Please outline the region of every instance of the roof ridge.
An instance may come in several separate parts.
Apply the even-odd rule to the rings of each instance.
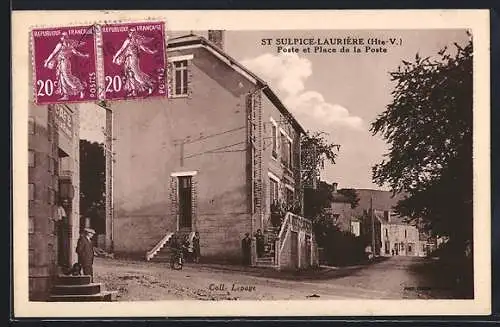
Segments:
[[[278,108],[282,113],[287,118],[291,119],[292,123],[297,126],[302,133],[306,134],[306,131],[285,105],[268,84],[268,83],[247,68],[238,61],[228,54],[225,50],[221,49],[212,42],[203,36],[195,34],[179,37],[173,38],[176,39],[191,37],[194,37],[204,45],[210,46],[211,49],[227,59],[230,63],[235,65],[256,80],[262,86],[262,90],[268,97]]]

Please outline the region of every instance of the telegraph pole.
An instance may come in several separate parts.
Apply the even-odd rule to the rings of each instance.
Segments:
[[[373,203],[373,197],[370,197],[370,212],[372,228],[372,251],[373,259],[375,256],[375,224],[374,220]]]
[[[106,231],[105,250],[112,253],[114,249],[113,238],[113,191],[112,187],[113,179],[113,150],[112,146],[113,140],[113,133],[112,128],[113,122],[112,111],[105,101],[101,101],[97,104],[102,108],[105,109],[105,128],[104,132],[105,140],[104,150],[105,154],[105,225]]]
[[[180,151],[179,159],[180,161],[179,163],[181,168],[182,167],[184,166],[184,145],[189,142],[187,142],[186,139],[175,139],[174,141],[174,145],[179,145]]]

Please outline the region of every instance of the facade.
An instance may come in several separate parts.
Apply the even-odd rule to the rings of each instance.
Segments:
[[[394,214],[389,211],[380,212],[375,210],[374,214],[376,218],[380,223],[380,243],[381,245],[380,256],[425,256],[426,252],[427,240],[421,240],[421,234],[416,226],[410,224],[405,222],[404,218]]]
[[[79,195],[79,129],[78,108],[74,106],[60,105],[38,106],[31,104],[29,108],[28,133],[28,148],[29,234],[29,298],[33,301],[39,300],[43,301],[47,299],[54,280],[61,268],[67,266],[76,261],[74,251],[79,234],[79,197],[74,195]]]
[[[338,183],[332,183],[333,190],[331,206],[328,210],[331,212],[332,218],[335,224],[339,227],[341,231],[351,232],[356,236],[360,236],[360,220],[356,217],[355,210],[351,207],[351,203],[349,199],[345,196],[337,192]]]
[[[113,149],[114,153],[113,174],[113,245],[116,254],[143,256],[171,232],[200,233],[202,256],[206,259],[232,261],[241,261],[241,240],[246,232],[253,234],[258,229],[266,230],[269,220],[271,203],[277,200],[300,201],[302,195],[300,181],[300,136],[305,132],[265,82],[240,65],[223,51],[223,32],[210,30],[209,39],[194,35],[170,39],[168,44],[169,98],[152,98],[137,102],[118,102],[113,105]]]

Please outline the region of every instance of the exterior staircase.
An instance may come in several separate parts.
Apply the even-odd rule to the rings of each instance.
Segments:
[[[52,289],[49,301],[54,302],[112,302],[112,295],[116,292],[104,291],[101,283],[91,283],[91,276],[86,275],[72,276],[60,275]]]
[[[259,267],[272,268],[276,268],[276,262],[275,258],[276,250],[276,242],[280,229],[279,227],[268,226],[264,232],[264,255],[261,257],[256,259],[256,266]]]
[[[287,269],[306,269],[318,265],[317,245],[314,239],[311,221],[305,218],[290,212],[287,212],[279,228],[267,227],[264,232],[265,240],[264,256],[256,259],[256,266],[260,267],[273,268],[278,270]]]
[[[192,240],[194,236],[194,232],[190,231],[178,231],[176,232],[168,232],[151,250],[146,253],[146,261],[157,262],[169,262],[171,256],[170,241],[175,233],[179,240],[183,240],[187,235],[192,247]]]

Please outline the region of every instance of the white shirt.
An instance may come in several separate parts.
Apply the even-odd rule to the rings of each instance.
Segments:
[[[66,217],[66,213],[64,208],[62,206],[58,206],[56,215],[55,216],[55,221],[60,221],[64,218],[62,217]]]

